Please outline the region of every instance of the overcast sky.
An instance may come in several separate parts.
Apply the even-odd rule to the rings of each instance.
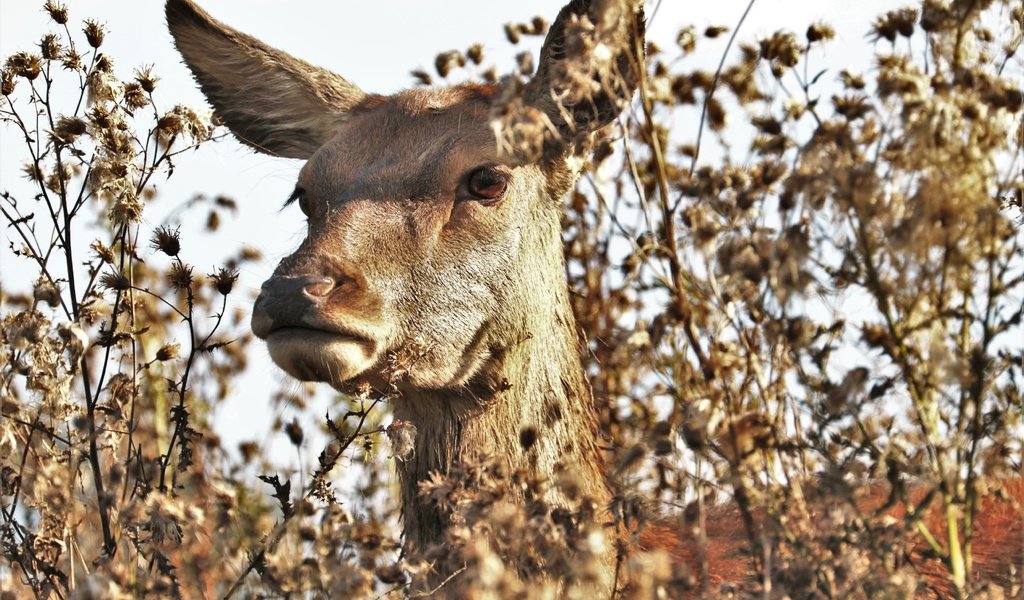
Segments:
[[[199,2],[217,18],[294,55],[342,74],[369,92],[390,93],[411,85],[410,70],[421,68],[432,72],[433,57],[440,51],[466,48],[473,43],[483,43],[488,59],[503,72],[511,69],[514,55],[525,46],[513,47],[504,40],[503,23],[525,21],[538,14],[552,20],[562,3],[550,1],[482,2],[478,0],[275,1],[267,0],[208,0]],[[206,146],[177,160],[176,176],[160,186],[160,201],[146,212],[148,228],[160,222],[161,214],[198,192],[228,195],[242,204],[237,219],[224,224],[213,247],[188,247],[189,229],[183,228],[186,258],[204,273],[245,242],[266,254],[265,262],[242,271],[239,286],[246,291],[256,290],[280,259],[298,244],[305,225],[298,209],[278,211],[294,185],[301,162],[257,155],[232,140]],[[114,58],[116,74],[127,79],[137,65],[154,64],[161,79],[156,96],[164,108],[177,103],[206,104],[179,58],[164,25],[162,1],[154,0],[69,0],[72,23],[77,28],[86,16],[105,24],[109,31],[102,50]],[[869,55],[865,35],[873,15],[902,3],[880,1],[758,0],[739,35],[744,40],[785,27],[802,34],[811,21],[824,20],[836,27],[839,36],[821,59],[835,68],[865,69]],[[242,439],[264,439],[274,415],[270,414],[267,393],[286,377],[270,363],[262,347],[257,347],[251,372],[216,415],[216,428],[229,446]],[[746,0],[666,0],[657,5],[649,3],[649,38],[670,49],[681,26],[735,25],[747,4]],[[37,39],[51,27],[40,0],[0,0],[0,57],[21,50],[36,50]],[[0,189],[14,191],[28,189],[20,174],[21,156],[20,141],[11,128],[0,128]],[[27,272],[8,251],[8,229],[0,230],[0,274],[5,288],[16,288]],[[691,58],[712,71],[720,57],[718,52]],[[247,307],[245,294],[234,294],[234,302]],[[536,50],[539,39],[525,45]]]

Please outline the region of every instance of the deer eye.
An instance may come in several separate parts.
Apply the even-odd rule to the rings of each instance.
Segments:
[[[297,186],[287,200],[284,205],[286,207],[297,201],[300,209],[307,218],[310,216],[309,208],[309,203],[306,192],[303,188]]]
[[[505,169],[495,166],[476,168],[470,174],[467,180],[467,189],[469,196],[475,199],[487,201],[497,201],[503,197],[507,189],[510,175]]]

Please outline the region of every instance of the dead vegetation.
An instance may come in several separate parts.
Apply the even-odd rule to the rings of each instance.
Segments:
[[[190,265],[189,235],[168,224],[150,230],[139,218],[153,196],[152,177],[171,173],[175,156],[218,134],[213,122],[197,108],[154,106],[155,68],[128,73],[101,51],[106,31],[55,2],[46,2],[54,26],[36,48],[7,57],[2,71],[3,134],[24,138],[25,181],[3,192],[0,209],[14,243],[3,251],[35,268],[35,281],[3,282],[0,336],[0,585],[12,597],[414,596],[491,597],[585,596],[599,577],[605,545],[616,545],[616,592],[623,596],[898,597],[1021,597],[1021,494],[1024,343],[1022,44],[1024,8],[1012,1],[930,0],[878,16],[869,37],[877,62],[867,74],[816,63],[813,50],[833,37],[827,23],[751,41],[739,23],[704,31],[682,26],[676,48],[651,48],[637,97],[616,126],[605,129],[567,202],[562,225],[573,310],[587,347],[583,356],[606,448],[616,536],[595,524],[596,506],[567,512],[544,504],[546,485],[573,494],[573,474],[543,482],[482,456],[424,484],[420,493],[459,517],[441,546],[403,552],[395,502],[383,500],[354,515],[331,480],[354,460],[376,473],[359,493],[387,496],[390,465],[411,452],[409,423],[387,423],[387,398],[370,390],[344,397],[324,424],[329,440],[305,479],[267,471],[252,481],[245,451],[239,463],[221,448],[205,417],[246,367],[246,316],[224,313],[240,264],[257,257],[248,249],[210,275]],[[479,46],[437,56],[438,77],[499,81]],[[691,70],[685,57],[732,35],[720,70]],[[78,106],[56,109],[49,100],[52,85],[77,85]],[[509,42],[546,31],[546,20],[505,26]],[[688,140],[671,125],[699,119],[700,135]],[[699,158],[717,143],[731,150],[714,164]],[[734,579],[716,575],[716,564],[743,565]],[[310,442],[297,424],[286,432],[297,447]],[[234,208],[229,198],[205,203],[217,214]],[[523,431],[518,442],[531,446],[544,431]],[[439,582],[433,566],[460,564]],[[679,532],[688,548],[674,548],[668,529]],[[388,436],[393,458],[377,451]],[[522,57],[518,78],[534,70]]]

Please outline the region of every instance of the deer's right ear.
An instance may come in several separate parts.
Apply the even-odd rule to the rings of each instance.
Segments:
[[[190,0],[168,0],[166,4],[167,23],[177,46],[218,116],[241,141],[262,152],[285,157],[307,159],[329,139],[346,112],[367,96],[359,88],[338,75],[295,58],[215,20]]]

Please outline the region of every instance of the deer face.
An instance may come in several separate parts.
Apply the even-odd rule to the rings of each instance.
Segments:
[[[578,0],[564,9],[552,27],[535,77],[528,85],[498,87],[474,86],[408,91],[389,97],[368,95],[335,74],[304,63],[217,22],[188,0],[170,0],[167,5],[168,22],[178,47],[219,115],[241,140],[262,151],[305,160],[293,196],[308,218],[307,237],[264,284],[253,310],[252,328],[267,344],[273,360],[294,377],[342,386],[359,378],[378,385],[395,382],[425,389],[459,389],[482,377],[515,343],[557,324],[555,305],[565,300],[565,287],[557,200],[571,182],[566,159],[590,133],[615,118],[621,99],[630,97],[635,61],[628,42],[643,28],[636,13],[623,20],[603,6],[593,19],[611,19],[608,44],[618,39],[621,49],[603,65],[587,65],[584,57],[598,54],[565,37],[568,29],[594,32],[582,26],[591,5]],[[581,96],[565,86],[576,75],[565,64],[582,61],[595,87],[570,111],[561,99]],[[532,122],[536,141],[526,150],[498,127],[498,114],[517,127]],[[580,56],[569,56],[567,48],[579,47]]]
[[[255,303],[252,322],[254,332],[266,341],[274,361],[296,378],[340,384],[363,374],[375,380],[395,376],[390,370],[397,361],[410,385],[433,389],[463,386],[506,344],[509,330],[523,331],[530,312],[538,267],[558,268],[560,255],[537,257],[537,229],[558,237],[557,214],[544,193],[547,179],[535,165],[514,165],[498,154],[494,131],[489,127],[490,96],[476,87],[426,91],[412,91],[387,99],[373,98],[341,124],[333,138],[315,152],[300,172],[294,195],[308,219],[308,236],[295,253],[283,260]]]

